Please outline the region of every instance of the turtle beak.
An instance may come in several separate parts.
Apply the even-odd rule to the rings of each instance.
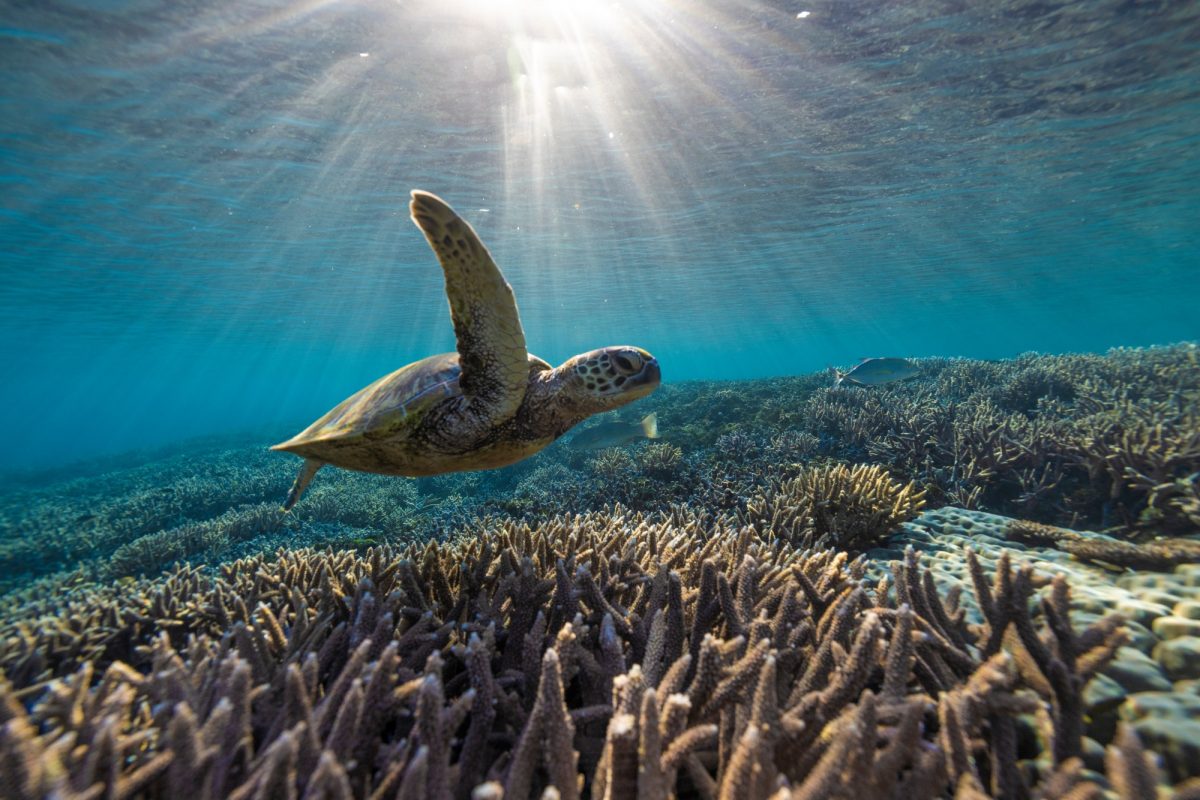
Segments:
[[[657,359],[652,357],[646,361],[640,374],[634,380],[641,383],[658,385],[661,381],[661,372]]]

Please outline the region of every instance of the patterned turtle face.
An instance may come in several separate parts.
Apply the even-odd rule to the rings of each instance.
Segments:
[[[568,378],[566,387],[578,404],[592,413],[614,409],[651,393],[658,387],[661,377],[658,361],[649,353],[639,348],[627,346],[615,346],[596,350],[575,356],[564,365]]]

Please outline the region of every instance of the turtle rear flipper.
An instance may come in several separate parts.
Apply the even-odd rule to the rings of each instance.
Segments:
[[[473,229],[442,200],[427,192],[413,191],[410,211],[413,220],[424,234],[442,266],[456,338],[461,370],[460,386],[472,413],[483,426],[490,426],[513,416],[523,401],[529,378],[529,365],[525,339],[512,289]]]
[[[310,458],[306,458],[302,465],[299,473],[293,484],[281,509],[285,513],[290,511],[296,504],[308,486],[319,469],[324,466],[325,462]]]

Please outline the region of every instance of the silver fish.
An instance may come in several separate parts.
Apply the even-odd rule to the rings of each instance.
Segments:
[[[851,369],[843,372],[833,367],[829,369],[835,377],[834,386],[840,386],[843,381],[865,386],[880,385],[903,380],[916,376],[920,370],[917,365],[903,358],[883,357],[885,358],[867,358]]]
[[[642,438],[658,439],[657,416],[656,412],[648,415],[637,423],[633,423],[617,421],[604,423],[587,428],[576,435],[570,441],[570,446],[577,449],[590,450],[622,446]]]

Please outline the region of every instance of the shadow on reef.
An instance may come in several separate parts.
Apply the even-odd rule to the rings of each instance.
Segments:
[[[287,550],[226,563],[215,576],[184,565],[160,577],[113,585],[60,585],[47,578],[8,601],[0,651],[0,784],[12,798],[580,798],[1017,798],[1102,798],[1110,787],[1121,800],[1155,797],[1160,774],[1129,727],[1118,727],[1106,751],[1085,739],[1084,691],[1126,639],[1120,617],[1110,615],[1079,631],[1068,618],[1069,587],[1060,575],[1037,600],[1038,575],[1001,557],[991,570],[971,556],[975,598],[983,624],[967,624],[956,591],[942,596],[912,550],[892,566],[893,581],[866,586],[863,561],[830,550],[800,551],[780,531],[725,527],[680,509],[653,519],[619,509],[611,513],[555,517],[533,528],[510,519],[467,530],[454,542],[348,551]],[[1200,797],[1194,781],[1159,795],[1180,800]]]

